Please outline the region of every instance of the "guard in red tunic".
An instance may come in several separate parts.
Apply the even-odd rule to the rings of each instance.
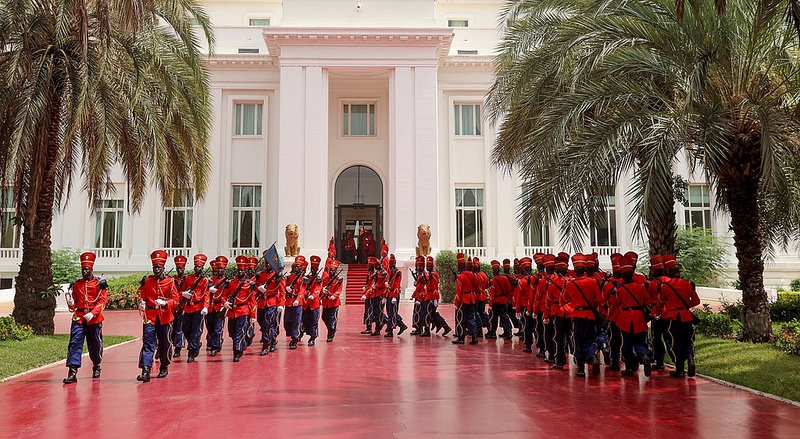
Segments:
[[[426,300],[428,304],[427,319],[427,323],[426,327],[434,327],[437,334],[443,328],[442,336],[446,336],[452,329],[443,317],[438,311],[440,298],[439,285],[440,274],[435,270],[435,262],[432,256],[426,257],[426,263],[425,267],[427,272],[426,293]],[[426,336],[431,336],[429,331]]]
[[[279,273],[275,272],[271,264],[267,263],[264,271],[260,272],[256,277],[256,282],[258,286],[257,303],[258,308],[257,313],[257,319],[260,324],[262,349],[260,355],[264,356],[275,350],[277,344],[279,313],[283,310],[283,306],[285,291],[285,285],[283,276]]]
[[[306,266],[305,256],[299,255],[295,259],[292,265],[292,271],[286,279],[285,284],[285,304],[284,327],[287,336],[290,337],[289,349],[296,349],[300,338],[300,327],[302,320],[302,313],[306,292],[305,276]]]
[[[249,325],[255,324],[257,309],[255,293],[258,287],[246,274],[249,262],[249,258],[243,254],[236,257],[237,273],[234,279],[230,280],[226,289],[227,296],[223,306],[227,311],[228,323],[228,333],[233,342],[233,362],[239,362],[242,355],[247,346],[246,338]]]
[[[308,342],[308,346],[314,346],[316,338],[318,337],[318,330],[323,282],[322,273],[319,273],[319,269],[321,260],[319,256],[314,255],[310,257],[310,272],[306,277],[305,281],[306,285],[306,293],[303,307],[302,320],[303,332],[308,334],[310,338]]]
[[[180,291],[181,295],[180,305],[183,309],[182,327],[182,331],[187,340],[188,352],[187,363],[192,363],[199,354],[201,346],[200,338],[202,334],[203,323],[203,319],[208,313],[210,302],[208,278],[203,271],[207,260],[207,256],[203,254],[196,254],[193,259],[194,262],[193,273],[186,277],[184,285],[188,286],[186,290]]]
[[[478,290],[477,295],[477,300],[475,309],[476,315],[476,322],[478,330],[477,337],[484,338],[484,328],[489,329],[489,315],[486,310],[486,306],[489,298],[489,279],[487,274],[482,271],[479,258],[475,257],[472,260],[472,270],[475,275]]]
[[[603,301],[600,311],[604,314],[606,321],[606,330],[608,338],[608,349],[603,352],[604,356],[604,363],[612,370],[619,370],[622,341],[622,336],[618,326],[616,324],[616,318],[620,312],[618,308],[614,314],[610,313],[609,304],[609,300],[614,289],[623,282],[620,264],[621,254],[616,253],[611,255],[612,271],[612,275],[603,281],[601,289],[603,297]]]
[[[520,319],[522,327],[522,340],[524,347],[523,352],[532,353],[533,338],[535,325],[535,315],[529,307],[530,303],[534,300],[532,269],[532,259],[529,257],[524,257],[520,259],[520,276],[518,282],[518,296],[516,302],[516,313],[520,315]]]
[[[670,278],[659,286],[658,298],[663,310],[660,318],[667,319],[670,323],[668,330],[673,342],[671,347],[675,362],[675,370],[671,371],[669,375],[680,378],[684,378],[684,367],[688,364],[686,375],[693,377],[696,373],[693,342],[694,338],[693,317],[691,308],[700,304],[700,300],[696,292],[694,283],[680,277],[680,267],[673,255],[664,255],[664,263]]]
[[[138,295],[141,300],[140,308],[143,312],[143,324],[142,347],[139,358],[139,365],[142,373],[137,377],[137,381],[150,382],[150,372],[155,355],[159,357],[160,369],[157,378],[165,378],[168,374],[168,368],[172,358],[172,346],[170,335],[174,318],[174,309],[178,304],[180,296],[172,278],[165,276],[164,267],[167,257],[166,250],[156,250],[150,254],[153,274],[142,279],[142,283],[138,291]]]
[[[565,304],[569,304],[572,308],[573,328],[573,337],[575,345],[574,355],[577,366],[577,376],[585,377],[585,364],[592,363],[591,376],[598,376],[600,372],[600,363],[597,354],[597,331],[596,320],[602,296],[597,280],[586,275],[585,268],[586,255],[576,254],[572,256],[575,278],[566,280],[562,297]]]
[[[641,363],[644,367],[644,374],[649,377],[651,372],[651,353],[647,343],[647,326],[648,308],[652,304],[650,295],[644,285],[634,280],[634,265],[632,259],[624,255],[619,259],[622,282],[613,290],[609,299],[609,313],[613,315],[619,310],[619,314],[614,318],[622,334],[622,354],[626,367],[621,373],[622,376],[632,376]]]
[[[556,319],[563,316],[563,314],[560,303],[563,286],[563,279],[555,270],[556,259],[555,255],[548,254],[543,257],[543,264],[547,273],[538,284],[538,293],[541,298],[540,306],[543,308],[543,323],[545,326],[544,334],[545,332],[547,355],[545,361],[549,363],[553,363],[555,368],[563,368],[565,361],[564,347],[557,341],[556,324]]]
[[[533,316],[535,321],[535,325],[534,329],[537,352],[536,356],[543,359],[546,355],[546,343],[544,331],[545,327],[543,320],[543,303],[539,288],[539,284],[545,282],[544,278],[547,273],[543,264],[544,257],[544,253],[537,253],[532,256],[538,272],[532,276],[531,287],[531,296],[529,304],[529,309]]]
[[[223,307],[227,293],[227,287],[229,279],[225,275],[228,259],[224,256],[219,255],[212,263],[213,275],[209,283],[209,313],[205,316],[207,332],[207,346],[210,356],[215,357],[221,350],[225,318],[225,308]]]
[[[326,342],[333,342],[336,333],[338,322],[338,313],[341,302],[340,297],[342,289],[343,280],[337,271],[340,263],[336,260],[332,260],[328,266],[328,270],[323,276],[323,284],[321,301],[322,303],[322,320],[326,327],[327,331],[327,335]]]
[[[456,339],[451,343],[456,344],[463,344],[467,335],[471,336],[470,344],[477,344],[477,323],[475,319],[475,305],[477,301],[477,296],[475,275],[471,270],[467,269],[465,257],[461,252],[457,256],[457,265],[459,273],[456,277],[455,295],[454,304],[456,307]]]
[[[355,240],[353,235],[353,231],[348,230],[344,238],[343,251],[343,262],[348,264],[357,262],[355,257],[357,248],[356,247]]]
[[[185,338],[183,330],[183,304],[179,302],[179,305],[174,308],[174,318],[172,326],[172,342],[174,350],[173,358],[180,358],[182,348],[185,342]],[[174,259],[176,274],[172,277],[179,293],[185,290],[188,285],[186,282],[185,268],[188,260],[186,256],[180,255],[176,255]]]
[[[247,278],[253,282],[256,282],[256,269],[260,259],[254,256],[248,256],[247,268],[245,272]],[[247,329],[245,339],[247,348],[251,345],[255,337],[255,323],[248,321]]]
[[[397,269],[395,255],[391,254],[389,258],[389,266],[386,295],[387,328],[385,337],[389,338],[394,336],[393,332],[395,327],[399,327],[398,336],[402,334],[408,327],[403,321],[402,317],[399,313],[399,306],[402,278],[402,272]]]
[[[329,244],[327,252],[327,259],[337,259],[337,255],[335,243],[335,238],[336,237],[332,236],[329,242]]]
[[[423,326],[425,326],[427,321],[427,306],[422,306],[425,301],[427,282],[427,277],[425,269],[425,256],[418,255],[415,261],[415,270],[412,274],[415,288],[411,298],[414,302],[412,318],[412,325],[413,329],[410,335],[418,335],[424,332]]]
[[[363,253],[363,260],[368,262],[368,258],[376,255],[376,244],[375,238],[372,231],[368,230],[364,233],[362,249]]]
[[[513,293],[514,286],[509,276],[501,274],[501,266],[499,261],[493,260],[491,263],[493,275],[490,281],[490,326],[485,338],[489,339],[495,339],[498,337],[497,332],[498,325],[502,327],[504,331],[501,337],[507,340],[512,340],[512,325],[507,312],[508,297]],[[510,262],[507,258],[506,261]]]
[[[663,310],[658,297],[660,285],[670,279],[665,274],[663,257],[659,255],[655,255],[650,258],[650,277],[646,285],[648,291],[651,297],[651,301],[653,305],[651,312],[651,337],[653,348],[653,368],[659,370],[664,370],[665,366],[664,362],[667,351],[671,351],[671,338],[668,333],[670,320],[661,318]]]
[[[68,285],[70,293],[66,294],[68,308],[73,313],[72,318],[66,365],[68,369],[68,376],[63,380],[64,384],[77,382],[77,372],[81,365],[82,352],[85,339],[93,366],[92,378],[100,378],[103,351],[102,334],[103,311],[107,302],[107,282],[93,275],[93,267],[96,257],[95,253],[85,252],[80,257],[82,278]]]

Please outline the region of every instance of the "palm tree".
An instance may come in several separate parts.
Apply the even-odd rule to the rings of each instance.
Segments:
[[[23,222],[23,255],[16,286],[14,317],[17,322],[31,325],[38,334],[52,334],[55,298],[46,292],[52,287],[51,252],[51,228],[54,211],[67,203],[76,173],[82,174],[81,189],[87,193],[91,207],[112,189],[110,173],[116,167],[122,170],[127,180],[130,210],[138,211],[149,187],[154,184],[166,203],[185,190],[202,197],[208,184],[211,157],[207,147],[211,118],[208,84],[198,37],[192,29],[192,17],[201,25],[202,35],[210,45],[213,41],[206,13],[191,0],[0,0],[0,184],[13,184],[17,213]],[[182,163],[181,173],[173,164]]]
[[[717,197],[717,206],[730,214],[744,304],[743,339],[766,342],[771,336],[767,297],[763,285],[764,254],[772,245],[785,244],[797,237],[800,212],[798,129],[800,122],[800,70],[795,57],[799,46],[793,30],[785,26],[778,8],[767,8],[746,0],[728,1],[725,14],[719,14],[711,2],[697,2],[680,21],[676,20],[673,0],[643,0],[622,2],[543,0],[511,2],[505,12],[505,36],[497,61],[497,79],[486,101],[492,116],[501,123],[494,159],[499,165],[517,169],[535,188],[520,216],[536,218],[551,211],[560,214],[593,209],[600,185],[614,183],[623,172],[633,172],[634,215],[646,223],[649,234],[661,226],[651,227],[649,221],[662,209],[673,210],[669,176],[676,160],[683,157],[709,180]],[[561,225],[568,231],[587,226],[578,213],[577,220],[567,215]],[[572,172],[568,177],[553,172]]]

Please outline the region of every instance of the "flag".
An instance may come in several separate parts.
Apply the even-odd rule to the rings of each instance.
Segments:
[[[283,269],[283,265],[282,258],[277,250],[274,242],[268,249],[263,252],[263,256],[265,260],[272,268],[276,273],[280,273]]]

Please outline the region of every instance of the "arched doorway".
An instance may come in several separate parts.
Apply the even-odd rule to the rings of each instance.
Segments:
[[[376,256],[380,249],[380,242],[383,235],[383,186],[380,176],[372,169],[366,166],[356,165],[346,168],[337,178],[334,190],[334,208],[336,247],[339,260],[345,263],[360,262],[365,263],[367,255],[365,251],[366,246],[362,244],[370,239],[374,240],[375,248],[371,255]],[[348,232],[352,234],[357,248],[353,254],[344,250]],[[363,239],[371,234],[371,238]]]

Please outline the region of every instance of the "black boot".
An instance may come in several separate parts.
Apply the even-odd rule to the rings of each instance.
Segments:
[[[234,350],[233,361],[234,362],[239,362],[243,352],[238,350]]]
[[[215,357],[219,352],[219,350],[217,349],[212,349],[210,352],[210,356],[213,357]]]
[[[331,342],[334,340],[335,332],[336,334],[336,329],[333,329],[328,332],[328,336],[327,337],[326,342]]]
[[[393,331],[393,329],[387,329],[386,334],[385,332],[384,338],[392,338],[394,336]]]
[[[360,333],[363,334],[368,335],[372,333],[372,325],[367,325],[365,330]]]
[[[101,369],[100,365],[95,365],[92,370],[93,370],[92,378],[95,379],[100,378],[101,374]]]
[[[452,341],[452,344],[465,344],[464,337],[457,337],[456,339]]]
[[[166,366],[161,366],[159,372],[157,376],[157,378],[163,378],[167,377],[168,373],[168,367]]]
[[[408,326],[401,321],[401,322],[398,323],[398,327],[400,328],[397,335],[399,336],[400,335],[408,329]]]
[[[640,362],[643,366],[645,376],[648,377],[651,375],[652,369],[652,364],[651,360],[648,356],[644,355],[640,360]]]
[[[173,358],[179,358],[181,354],[181,347],[176,347],[174,350]]]
[[[488,339],[496,339],[498,338],[495,332],[490,331],[486,333],[485,338]]]
[[[274,352],[276,349],[277,340],[272,340],[272,341],[270,344],[269,350],[270,352]]]
[[[298,340],[293,338],[292,338],[289,344],[289,349],[292,350],[297,349]]]
[[[418,336],[423,337],[431,337],[430,327],[424,327],[422,333]]]
[[[478,340],[476,335],[474,334],[471,335],[471,340],[469,344],[472,345],[478,344]]]
[[[187,363],[193,363],[198,353],[197,351],[193,349],[189,349],[188,352]]]
[[[420,334],[420,333],[419,329],[415,327],[410,333],[410,335],[415,336]]]
[[[576,376],[579,377],[585,377],[586,375],[585,370],[585,366],[583,363],[579,363],[578,365],[577,363],[577,369]]]
[[[376,336],[380,335],[381,331],[383,327],[383,324],[378,324],[377,326],[376,324],[375,330],[372,332],[371,333],[372,336]]]
[[[531,345],[526,344],[524,350],[523,348],[523,352],[528,353],[532,353],[532,349]]]
[[[73,366],[69,366],[68,370],[68,374],[67,376],[63,381],[64,384],[69,384],[77,382],[77,375],[78,367]]]
[[[308,346],[315,346],[315,339],[317,338],[312,336],[308,342]]]
[[[268,355],[269,351],[269,343],[262,343],[262,349],[260,353],[260,356],[263,356]]]
[[[442,334],[442,336],[446,336],[448,334],[452,331],[452,329],[446,322],[444,325],[444,330]]]
[[[137,377],[137,381],[145,382],[149,382],[150,380],[150,373],[151,367],[147,366],[143,367],[142,366],[141,374]]]
[[[538,349],[536,356],[539,358],[544,358],[546,357],[546,353],[544,349]]]
[[[591,374],[594,378],[595,377],[600,375],[600,363],[599,359],[596,355],[592,363]]]

